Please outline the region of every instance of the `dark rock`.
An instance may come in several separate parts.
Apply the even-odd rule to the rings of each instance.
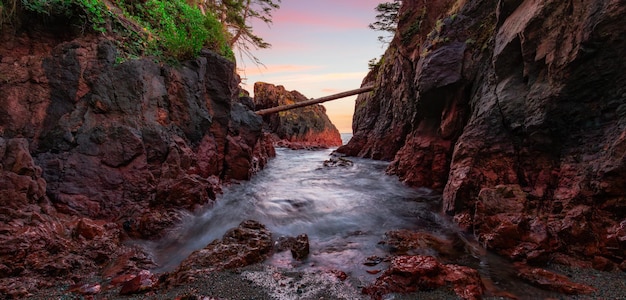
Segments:
[[[181,263],[179,267],[172,274],[170,282],[178,284],[185,282],[192,281],[195,275],[221,270],[246,266],[255,263],[263,261],[271,252],[272,248],[272,239],[270,231],[263,225],[257,221],[249,220],[241,223],[238,227],[231,229],[225,233],[221,240],[215,240],[202,249],[195,251]]]
[[[568,279],[567,276],[561,275],[544,269],[532,267],[518,263],[516,266],[518,272],[518,276],[532,284],[542,288],[563,293],[570,295],[585,294],[590,294],[597,289],[587,285],[573,282]]]
[[[399,255],[425,255],[451,257],[456,257],[463,249],[464,245],[459,239],[453,239],[424,232],[419,232],[408,230],[393,230],[385,233],[384,245],[393,253]]]
[[[382,59],[384,63],[373,69],[363,81],[363,85],[375,84],[374,92],[357,97],[353,122],[354,135],[350,142],[336,151],[349,155],[392,161],[387,171],[410,185],[431,188],[443,193],[443,211],[450,215],[465,229],[472,230],[487,247],[514,260],[542,263],[556,259],[577,264],[584,260],[588,266],[596,256],[596,265],[603,266],[598,256],[620,264],[626,249],[614,231],[624,219],[626,186],[623,179],[626,174],[625,89],[619,82],[626,80],[625,40],[621,37],[626,21],[621,17],[626,11],[626,5],[619,1],[586,0],[578,4],[560,1],[448,1],[404,1],[401,8],[397,34]],[[500,189],[512,189],[512,194]]]
[[[371,296],[376,299],[382,299],[384,294],[393,293],[409,293],[422,290],[430,290],[445,286],[451,286],[457,295],[463,299],[481,299],[482,297],[484,288],[479,275],[478,271],[467,267],[450,264],[442,264],[433,257],[429,256],[399,256],[392,259],[390,267],[371,285],[364,288],[363,293]]]
[[[339,157],[331,156],[331,158],[323,162],[324,167],[350,167],[354,165],[355,164],[351,161],[342,157]]]
[[[68,291],[71,292],[77,293],[83,295],[94,295],[100,293],[101,289],[101,285],[99,284],[77,284],[79,285],[74,285],[69,287]]]
[[[290,250],[293,258],[297,260],[303,260],[308,256],[310,247],[309,242],[308,235],[302,234],[295,237],[280,237],[275,243],[274,248],[276,252],[282,252],[280,251]]]
[[[340,133],[332,123],[326,114],[325,108],[321,105],[313,105],[268,115],[263,117],[264,124],[267,129],[276,136],[276,145],[283,147],[288,147],[294,149],[305,149],[313,147],[327,148],[342,145]],[[256,82],[254,86],[254,97],[255,107],[257,110],[301,102],[309,99],[297,91],[286,91],[284,87],[261,82]]]
[[[269,137],[262,132],[261,118],[238,102],[239,82],[233,63],[219,56],[205,51],[202,56],[173,67],[142,58],[116,64],[117,50],[108,38],[88,35],[58,37],[32,29],[6,30],[4,26],[0,32],[3,42],[0,46],[0,110],[0,224],[0,294],[22,295],[20,291],[33,291],[60,280],[69,280],[69,274],[97,274],[101,271],[110,277],[155,267],[147,255],[123,242],[128,238],[156,239],[180,220],[183,210],[193,210],[212,203],[223,181],[247,179],[262,168],[275,153]]]
[[[143,270],[133,278],[123,284],[120,291],[120,295],[128,295],[142,293],[155,289],[158,285],[158,279],[156,275],[147,270]]]

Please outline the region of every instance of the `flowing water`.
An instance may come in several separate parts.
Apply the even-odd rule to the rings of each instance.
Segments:
[[[452,256],[448,255],[445,261],[475,267],[488,278],[505,290],[528,289],[510,278],[510,267],[502,260],[483,251],[467,238],[445,217],[439,213],[440,196],[427,189],[413,189],[402,184],[396,177],[385,175],[386,162],[355,158],[350,158],[354,165],[346,167],[324,167],[323,162],[329,159],[333,149],[314,151],[281,149],[277,150],[277,157],[270,161],[266,168],[249,181],[226,187],[213,206],[205,211],[188,217],[177,229],[173,238],[165,239],[151,246],[162,272],[172,270],[193,251],[202,248],[244,220],[253,219],[265,224],[275,237],[307,234],[310,241],[310,255],[304,262],[294,261],[289,252],[274,255],[265,263],[279,267],[289,267],[297,270],[334,269],[342,270],[366,284],[375,280],[378,275],[367,273],[375,269],[385,269],[386,262],[371,267],[364,264],[370,256],[389,257],[389,249],[380,243],[389,230],[408,229],[426,232],[444,240],[459,239],[465,242],[465,250]],[[424,249],[420,254],[439,255],[435,250]]]

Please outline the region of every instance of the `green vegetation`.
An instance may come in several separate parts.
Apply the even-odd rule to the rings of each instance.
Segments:
[[[208,48],[234,61],[234,55],[229,43],[230,35],[210,10],[204,13],[197,7],[188,5],[185,0],[149,0],[145,1],[123,0],[0,0],[0,23],[15,22],[21,14],[29,13],[36,16],[44,23],[48,22],[67,23],[83,32],[90,29],[95,33],[111,35],[115,36],[123,58],[117,62],[143,56],[152,56],[158,59],[187,59],[197,56],[203,48]]]
[[[409,28],[399,34],[401,35],[403,44],[407,44],[411,43],[416,35],[418,35],[421,29],[422,24],[426,17],[427,10],[425,5],[421,10],[419,17],[415,18],[409,27]]]
[[[148,0],[142,5],[135,5],[124,10],[124,15],[141,26],[147,49],[151,54],[160,54],[163,50],[166,55],[179,59],[187,59],[197,56],[203,47],[207,47],[226,57],[234,59],[232,51],[228,45],[222,26],[212,14],[203,15],[199,9],[190,6],[181,0]]]
[[[395,34],[398,24],[399,10],[401,6],[401,0],[395,0],[392,2],[387,2],[381,3],[376,6],[375,10],[378,14],[376,16],[376,22],[369,24],[369,28],[373,30],[385,32],[392,36]],[[378,39],[381,43],[389,43],[391,37],[387,36],[379,36]]]

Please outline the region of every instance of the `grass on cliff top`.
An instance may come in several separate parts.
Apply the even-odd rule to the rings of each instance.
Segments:
[[[7,23],[16,23],[26,14],[33,16],[43,23],[67,23],[83,32],[90,31],[115,36],[125,58],[141,56],[154,56],[161,59],[171,59],[181,60],[196,57],[203,48],[208,48],[233,61],[234,54],[227,42],[227,33],[222,25],[210,11],[204,14],[195,6],[191,6],[184,0],[36,0],[0,0],[0,26]]]

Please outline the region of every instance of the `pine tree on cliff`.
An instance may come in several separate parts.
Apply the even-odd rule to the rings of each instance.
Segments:
[[[280,8],[279,4],[282,0],[194,0],[203,11],[212,11],[224,26],[230,35],[229,43],[231,47],[235,47],[257,63],[261,62],[252,54],[252,50],[269,48],[271,45],[254,33],[250,23],[253,19],[257,19],[268,25],[272,24],[272,12]]]
[[[395,0],[392,2],[386,2],[378,4],[375,10],[379,13],[375,16],[376,20],[374,23],[369,24],[369,28],[378,31],[382,31],[387,33],[393,36],[396,30],[398,22],[398,17],[399,9],[401,5],[401,0]],[[379,36],[378,38],[380,42],[385,43],[389,43],[389,36]]]

